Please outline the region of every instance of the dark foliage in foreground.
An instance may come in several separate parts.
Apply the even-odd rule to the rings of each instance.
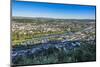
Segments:
[[[59,63],[65,63],[66,61],[66,63],[70,62],[68,63],[73,62],[80,62],[95,61],[96,59],[96,48],[95,41],[82,41],[84,42],[79,42],[80,44],[80,46],[75,46],[74,44],[74,47],[70,49],[67,47],[69,46],[65,47],[67,46],[57,48],[52,46],[48,47],[48,49],[44,49],[39,51],[36,51],[36,53],[31,53],[30,51],[28,52],[26,53],[28,54],[16,56],[12,58],[12,60],[13,64],[17,65],[21,65],[34,64],[44,64]],[[18,49],[18,48],[19,47],[15,48]],[[53,43],[52,45],[54,45]],[[72,45],[71,43],[70,45]]]

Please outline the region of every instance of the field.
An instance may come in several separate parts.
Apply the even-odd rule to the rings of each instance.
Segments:
[[[95,61],[96,59],[96,41],[95,24],[95,20],[93,19],[64,19],[46,18],[40,18],[22,17],[13,17],[12,22],[12,50],[11,54],[12,58],[12,63],[13,65],[17,65],[38,64],[43,64],[60,63],[67,63],[78,62]]]

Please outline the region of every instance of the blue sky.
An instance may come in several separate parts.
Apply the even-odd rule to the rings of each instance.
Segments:
[[[95,6],[87,6],[73,5],[69,5],[65,4],[67,5],[61,4],[50,4],[46,3],[34,2],[27,2],[13,1],[12,4],[12,16],[16,16],[31,17],[43,17],[52,18],[56,18],[71,19],[95,19]]]

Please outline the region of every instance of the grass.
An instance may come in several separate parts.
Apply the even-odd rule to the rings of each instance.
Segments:
[[[46,32],[36,33],[36,32],[32,34],[26,35],[23,34],[25,33],[19,34],[21,32],[13,32],[12,37],[12,41],[13,45],[17,45],[26,41],[33,39],[36,41],[37,41],[42,37],[44,37],[48,35],[61,34],[65,33],[62,31],[58,32],[60,31],[56,31],[54,32]],[[50,38],[51,40],[53,39],[51,38]]]

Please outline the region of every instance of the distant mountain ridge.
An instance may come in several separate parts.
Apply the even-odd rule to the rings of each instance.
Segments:
[[[64,21],[73,22],[81,22],[79,21],[84,22],[96,22],[96,19],[67,19],[57,18],[59,19],[55,18],[50,18],[46,17],[48,18],[44,17],[23,17],[19,16],[18,18],[18,16],[14,16],[13,18],[12,16],[12,20],[16,21],[17,20],[32,20],[30,21],[35,20],[41,21],[40,20],[44,21],[42,20],[47,21],[57,21],[66,22]]]
[[[32,19],[36,18],[41,19],[61,19],[65,20],[65,18],[56,18],[44,17],[26,17],[18,16],[14,16],[11,18],[18,19]],[[67,19],[66,17],[66,20],[96,20],[94,19]]]

